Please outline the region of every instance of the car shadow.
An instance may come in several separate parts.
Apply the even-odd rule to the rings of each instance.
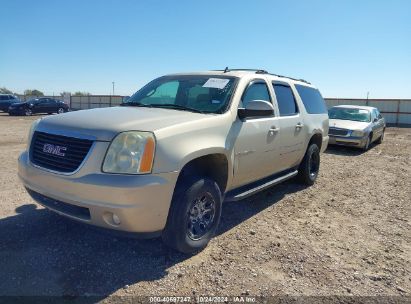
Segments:
[[[91,229],[89,225],[82,225],[42,208],[35,204],[28,203],[17,208],[16,215],[0,219],[0,265],[2,280],[0,280],[0,296],[46,295],[72,297],[89,296],[81,299],[87,302],[96,302],[105,298],[118,290],[142,281],[154,281],[167,276],[170,267],[191,257],[165,247],[160,238],[143,240],[121,237]],[[219,235],[231,229],[281,200],[286,194],[302,190],[305,187],[290,181],[271,188],[239,202],[224,202],[223,207],[223,214],[217,235]]]
[[[366,151],[363,150],[358,148],[343,146],[337,145],[328,145],[327,149],[323,152],[326,154],[331,154],[343,156],[358,156],[364,154]],[[373,145],[371,145],[370,148],[371,150],[373,147]]]
[[[159,279],[167,275],[167,268],[189,257],[164,247],[160,239],[142,240],[116,237],[112,235],[93,230],[86,226],[67,219],[45,209],[38,209],[36,204],[26,204],[16,209],[17,215],[6,218],[0,220],[0,265],[2,280],[0,280],[0,296],[27,295],[60,295],[64,296],[95,295],[104,298],[117,290],[141,281],[151,281]],[[89,302],[95,302],[99,299],[93,298]]]
[[[29,117],[31,116],[21,115],[9,115],[9,113],[5,112],[0,112],[0,117],[25,117]],[[44,116],[48,114],[40,113],[33,113],[35,114],[30,115],[35,117],[38,116]]]
[[[295,178],[267,189],[240,201],[234,202],[223,202],[222,216],[219,228],[217,234],[221,234],[224,233],[250,218],[261,212],[267,208],[277,203],[286,196],[285,195],[300,191],[306,188],[307,186],[297,183]]]

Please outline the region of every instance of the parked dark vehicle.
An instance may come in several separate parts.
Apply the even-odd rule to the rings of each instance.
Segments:
[[[50,98],[36,98],[27,101],[13,104],[8,108],[9,115],[24,115],[29,116],[36,113],[47,113],[49,114],[56,113],[60,114],[68,111],[69,109],[68,105],[59,100],[54,99]]]
[[[0,94],[0,111],[7,112],[11,104],[21,102],[19,98],[11,94]]]

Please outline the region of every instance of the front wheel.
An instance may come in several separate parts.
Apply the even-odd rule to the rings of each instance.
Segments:
[[[60,114],[64,113],[65,112],[64,108],[58,108],[57,113]]]
[[[24,111],[25,116],[31,116],[33,114],[31,109],[25,109],[25,113]]]
[[[363,147],[363,151],[368,151],[370,147],[372,135],[370,134],[367,138],[365,143]]]
[[[308,148],[304,157],[299,167],[298,178],[303,184],[309,185],[313,185],[317,177],[319,172],[320,162],[320,150],[317,144],[311,144]]]
[[[222,198],[221,192],[216,182],[208,178],[193,178],[188,181],[182,181],[177,186],[174,194],[169,213],[166,226],[162,236],[164,242],[169,246],[183,253],[192,253],[200,250],[206,247],[208,243],[214,235],[220,221]]]
[[[376,142],[377,144],[381,144],[383,142],[385,130],[385,128],[382,132],[381,136],[380,136]]]

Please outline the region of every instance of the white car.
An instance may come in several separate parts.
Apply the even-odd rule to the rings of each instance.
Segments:
[[[329,144],[343,145],[361,148],[364,150],[368,150],[372,142],[381,143],[383,139],[386,125],[385,120],[382,116],[377,108],[367,106],[345,105],[339,105],[329,109]]]

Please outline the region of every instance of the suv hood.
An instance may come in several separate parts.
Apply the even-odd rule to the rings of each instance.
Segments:
[[[367,128],[369,126],[370,122],[363,122],[348,120],[333,119],[329,119],[329,127],[333,127],[345,129],[356,130],[363,130]]]
[[[45,117],[39,123],[36,130],[40,131],[77,137],[89,137],[90,139],[102,141],[110,141],[120,132],[133,130],[140,131],[155,131],[173,125],[207,118],[210,114],[195,113],[170,109],[140,107],[113,107],[109,108],[103,108],[77,111]]]

